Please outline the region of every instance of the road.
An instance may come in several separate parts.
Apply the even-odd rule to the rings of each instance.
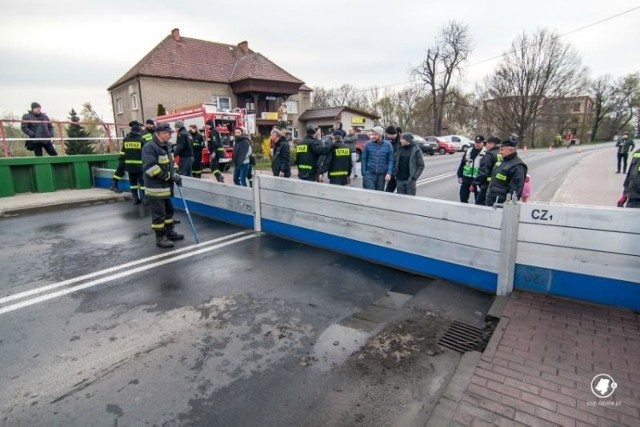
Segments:
[[[0,424],[40,426],[135,425],[279,426],[284,425],[423,425],[436,396],[456,368],[460,355],[450,350],[441,351],[435,342],[454,319],[482,328],[492,297],[451,283],[410,275],[374,264],[201,218],[194,218],[202,243],[196,246],[182,213],[180,229],[187,237],[173,251],[163,252],[154,246],[146,208],[121,202],[0,219],[0,246],[2,250],[0,296]],[[522,154],[534,177],[532,200],[550,200],[579,155],[573,149],[552,151],[532,150]],[[425,157],[426,169],[419,186],[419,194],[456,201],[459,188],[454,174],[461,154]],[[608,147],[584,147],[585,152]]]

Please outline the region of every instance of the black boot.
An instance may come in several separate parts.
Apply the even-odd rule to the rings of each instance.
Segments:
[[[120,190],[118,188],[118,181],[114,179],[110,188],[108,189],[116,193],[120,193]]]
[[[133,204],[136,205],[140,204],[141,202],[141,201],[138,194],[137,190],[131,190],[133,200]]]
[[[222,174],[217,174],[216,177],[217,181],[221,183],[224,183],[224,178]]]
[[[166,225],[166,237],[171,241],[175,241],[184,239],[184,235],[182,234],[177,233],[174,229],[174,228],[173,224],[170,224]]]
[[[168,239],[166,235],[165,236],[166,230],[164,229],[160,230],[156,230],[156,244],[158,247],[165,248],[170,248],[174,247],[174,243]]]

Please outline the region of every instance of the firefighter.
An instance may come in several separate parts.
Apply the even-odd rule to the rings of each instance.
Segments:
[[[110,190],[117,193],[121,192],[118,185],[120,180],[122,180],[124,176],[126,168],[125,162],[124,151],[124,142],[123,147],[119,153],[118,164],[117,168],[112,177],[112,184]]]
[[[123,140],[121,156],[124,158],[125,169],[128,174],[130,183],[130,187],[133,198],[133,203],[136,205],[141,203],[141,199],[144,199],[144,204],[148,206],[148,201],[144,195],[145,188],[142,172],[142,148],[146,142],[141,133],[141,124],[134,120],[129,123],[131,130]]]
[[[514,137],[510,137],[502,141],[500,148],[500,157],[493,168],[491,180],[487,190],[486,201],[486,206],[492,206],[496,203],[504,203],[508,194],[514,194],[519,199],[521,198],[528,169],[527,165],[518,157],[517,150],[518,140]]]
[[[480,163],[485,154],[485,149],[483,144],[485,136],[477,135],[474,140],[474,146],[465,150],[457,171],[458,182],[460,185],[459,195],[461,203],[468,203],[470,195],[470,190],[474,181],[478,174]],[[477,200],[478,196],[477,190],[474,186],[474,200]]]
[[[169,124],[161,124],[156,127],[152,140],[142,148],[142,168],[145,174],[146,194],[150,203],[152,226],[156,236],[156,246],[163,248],[169,248],[174,246],[173,241],[184,239],[184,235],[175,232],[173,216],[174,212],[171,199],[173,184],[182,185],[182,177],[174,171],[174,163],[169,141],[173,131]]]
[[[145,128],[144,132],[142,134],[143,139],[144,138],[145,142],[147,142],[151,140],[153,136],[155,128],[155,124],[153,120],[148,118],[145,122],[144,128]]]
[[[499,159],[499,149],[500,139],[494,136],[490,136],[486,141],[485,146],[485,154],[480,162],[478,174],[469,189],[469,191],[477,194],[475,201],[475,205],[486,205],[486,192],[490,182],[491,181],[492,171],[496,163]]]
[[[309,126],[306,130],[306,136],[296,147],[296,161],[298,168],[298,177],[303,180],[312,181],[318,181],[318,170],[320,157],[326,155],[329,151],[330,147],[325,145],[319,140],[314,137],[315,133],[315,129]]]
[[[207,130],[208,140],[208,148],[210,155],[210,165],[211,171],[215,176],[218,182],[222,183],[224,182],[224,178],[220,170],[219,161],[224,155],[224,147],[220,133],[215,128],[214,120],[208,119],[205,124]]]
[[[341,130],[334,130],[332,134],[333,143],[328,148],[328,152],[324,159],[323,165],[320,171],[321,174],[328,173],[329,181],[330,184],[341,185],[348,185],[350,182],[350,177],[352,169],[351,152],[349,148],[343,143]]]
[[[191,137],[194,157],[192,169],[192,176],[196,178],[201,178],[202,170],[202,151],[204,147],[204,139],[203,135],[199,131],[197,125],[193,124],[189,126],[189,130]]]

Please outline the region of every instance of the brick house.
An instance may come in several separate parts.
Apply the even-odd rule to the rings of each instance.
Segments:
[[[128,131],[126,124],[132,120],[143,121],[157,116],[160,103],[168,113],[180,107],[202,103],[211,103],[222,109],[246,108],[248,114],[256,114],[256,132],[263,135],[267,134],[272,126],[277,125],[277,110],[283,102],[288,106],[288,126],[292,131],[294,137],[305,132],[298,120],[299,114],[309,108],[311,89],[298,79],[259,53],[252,51],[246,41],[232,45],[182,37],[177,27],[127,72],[108,88],[111,98],[115,121],[118,125],[119,134]]]
[[[372,129],[380,116],[347,106],[340,107],[324,108],[319,109],[307,110],[299,117],[299,121],[303,122],[308,126],[321,129],[324,135],[331,130],[338,121],[342,122],[345,131],[350,127],[354,127],[359,130],[368,129]]]

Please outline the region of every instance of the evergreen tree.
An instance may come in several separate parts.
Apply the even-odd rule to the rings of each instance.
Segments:
[[[163,104],[158,104],[157,107],[157,116],[165,115],[166,114],[166,110]]]
[[[88,140],[74,139],[65,141],[65,146],[66,154],[70,155],[91,154],[95,154],[95,150]],[[79,124],[80,120],[75,110],[73,108],[69,114],[69,121],[73,122],[66,127],[67,138],[78,138],[89,137],[90,135],[85,129],[84,127]]]

